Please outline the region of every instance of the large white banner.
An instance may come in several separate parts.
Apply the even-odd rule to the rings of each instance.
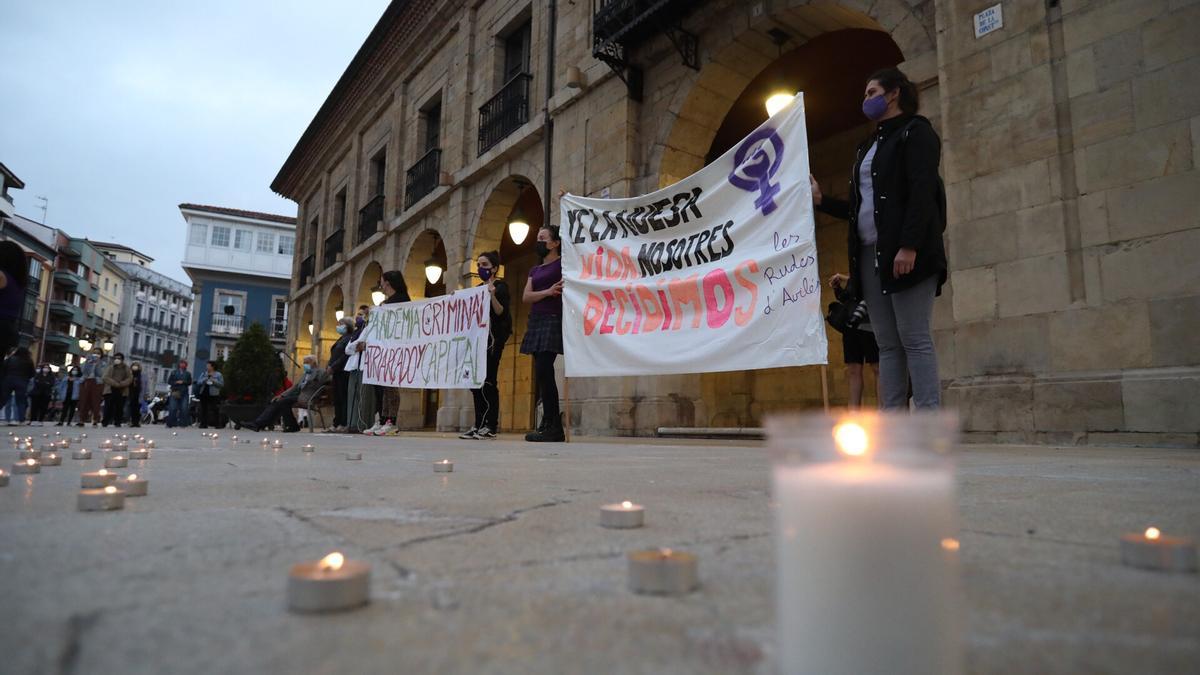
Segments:
[[[625,199],[595,199],[566,194],[561,201],[561,234],[563,241],[564,311],[563,331],[567,376],[609,376],[711,372],[826,363],[827,349],[820,295],[803,100],[799,94],[789,107],[774,116],[715,162],[676,184],[644,196]]]
[[[485,285],[425,300],[381,305],[372,309],[363,336],[367,346],[362,358],[363,382],[391,387],[448,389],[481,387],[486,374],[486,354],[490,323],[490,295]]]

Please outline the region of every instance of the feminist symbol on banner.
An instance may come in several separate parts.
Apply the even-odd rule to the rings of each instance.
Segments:
[[[770,181],[781,165],[784,149],[782,140],[773,128],[766,127],[756,131],[746,138],[736,151],[734,158],[734,168],[728,179],[737,188],[752,192],[760,192],[753,204],[766,216],[775,210],[776,206],[773,198],[781,189],[778,183]]]

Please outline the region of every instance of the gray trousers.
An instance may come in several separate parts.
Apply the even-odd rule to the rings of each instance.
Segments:
[[[940,384],[931,328],[932,311],[937,287],[937,276],[931,276],[909,289],[883,294],[875,263],[875,247],[871,245],[862,248],[859,269],[863,297],[867,302],[870,322],[879,348],[880,362],[879,388],[881,409],[908,409],[908,384],[911,379],[914,406],[920,410],[940,407]],[[880,260],[880,264],[892,265],[892,261]]]

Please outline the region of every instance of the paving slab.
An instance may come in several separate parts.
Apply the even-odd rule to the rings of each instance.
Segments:
[[[761,443],[581,438],[569,444],[527,444],[516,437],[466,442],[444,434],[412,434],[383,438],[320,434],[267,434],[287,441],[282,450],[232,442],[228,430],[215,445],[193,428],[177,434],[158,427],[139,430],[159,443],[150,461],[131,461],[128,469],[150,478],[150,494],[110,513],[79,513],[74,502],[81,471],[99,469],[103,459],[64,462],[0,488],[0,616],[5,617],[6,648],[1,673],[773,673],[775,652],[769,458]],[[1200,454],[1187,450],[966,446],[958,455],[968,670],[974,673],[1200,673],[1200,576],[1133,570],[1120,565],[1117,538],[1152,523],[1167,531],[1200,538]],[[289,565],[334,551],[372,564],[372,603],[358,611],[313,617],[286,612],[284,592]],[[626,589],[625,552],[661,546],[698,553],[702,586],[689,596],[670,598],[636,596]],[[597,526],[599,505],[628,498],[647,506],[646,527],[611,531]],[[434,474],[433,461],[453,459],[454,473]],[[5,442],[0,457],[9,466],[18,453]],[[55,428],[21,428],[37,438]],[[105,430],[88,428],[90,448]],[[347,452],[362,452],[362,461],[346,461]]]

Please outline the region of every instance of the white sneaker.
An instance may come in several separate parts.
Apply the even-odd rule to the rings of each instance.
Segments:
[[[465,440],[474,440],[478,438],[477,433],[480,430],[474,427],[459,435],[458,438]]]
[[[362,431],[362,434],[367,435],[375,435],[380,426],[377,421],[374,425]]]
[[[497,434],[488,427],[485,426],[479,429],[476,434],[476,439],[487,440],[493,440],[497,438]]]
[[[374,435],[378,436],[382,436],[395,434],[398,430],[393,424],[389,423],[383,425],[377,429]]]

